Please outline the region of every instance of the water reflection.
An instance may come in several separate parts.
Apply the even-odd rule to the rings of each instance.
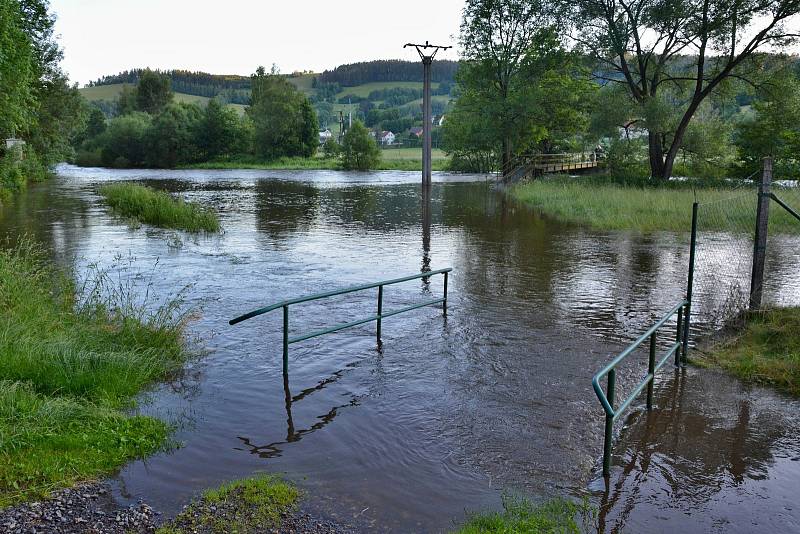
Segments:
[[[421,267],[421,273],[426,273],[431,271],[431,234],[432,208],[431,204],[432,200],[431,184],[427,183],[423,183],[421,187],[422,189],[421,202],[422,206],[421,209],[422,215],[421,219],[422,233],[422,245],[423,253]],[[422,278],[423,290],[430,293],[430,278]]]
[[[332,422],[339,412],[345,408],[359,406],[358,398],[354,397],[347,403],[332,407],[327,413],[316,417],[317,422],[305,429],[296,430],[292,413],[292,405],[298,402],[307,396],[322,389],[338,380],[342,375],[342,371],[338,371],[328,378],[320,382],[315,386],[304,390],[296,396],[292,396],[289,385],[289,377],[285,373],[283,380],[287,427],[287,432],[285,440],[272,442],[264,445],[257,445],[249,438],[240,436],[239,438],[246,449],[251,453],[263,458],[270,458],[279,457],[282,453],[282,446],[299,441],[305,436],[323,428]]]
[[[618,440],[610,481],[603,489],[600,499],[600,532],[647,531],[673,531],[678,522],[691,525],[691,530],[711,530],[722,528],[727,532],[787,532],[800,526],[800,512],[791,496],[770,491],[767,479],[775,478],[775,469],[781,470],[777,483],[782,485],[781,479],[798,480],[800,476],[800,444],[796,439],[800,430],[800,415],[783,412],[784,403],[767,400],[771,394],[760,388],[747,388],[721,372],[675,371],[675,378],[662,383],[656,398],[656,410],[635,415]],[[600,478],[592,486],[603,486]]]

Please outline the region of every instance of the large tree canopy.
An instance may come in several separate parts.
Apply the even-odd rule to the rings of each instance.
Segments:
[[[36,75],[34,68],[32,44],[22,26],[20,7],[16,0],[0,0],[0,138],[8,137],[25,128],[32,118],[33,92]]]
[[[460,40],[465,60],[457,76],[461,93],[453,111],[449,114],[444,125],[445,147],[460,161],[483,170],[492,153],[501,153],[501,169],[509,169],[513,155],[528,150],[550,150],[557,144],[574,135],[588,124],[587,106],[594,86],[578,76],[572,55],[566,52],[558,36],[556,13],[552,5],[541,1],[511,0],[469,0],[465,8]]]
[[[796,28],[790,28],[800,10],[800,0],[569,0],[567,8],[572,10],[573,35],[583,50],[593,55],[598,63],[598,77],[608,82],[621,84],[639,108],[634,112],[648,130],[649,160],[652,177],[663,179],[670,178],[675,159],[683,143],[691,120],[703,102],[727,79],[733,77],[747,79],[753,70],[756,53],[760,50],[784,47],[799,37]],[[678,109],[681,113],[677,121],[663,121],[665,108]]]
[[[251,80],[252,89],[251,104],[247,109],[247,114],[252,120],[255,132],[254,139],[256,153],[267,159],[274,159],[285,156],[299,156],[308,157],[314,154],[318,144],[318,125],[316,115],[308,99],[283,77],[273,74],[266,74],[263,68],[259,68]]]

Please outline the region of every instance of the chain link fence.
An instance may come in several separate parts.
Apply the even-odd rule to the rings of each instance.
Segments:
[[[753,288],[762,289],[761,306],[800,306],[800,220],[789,210],[800,211],[800,189],[795,180],[776,180],[771,184],[771,168],[763,192],[767,209],[760,215],[758,207],[761,196],[758,183],[764,179],[765,172],[744,181],[722,198],[708,202],[698,201],[692,308],[693,329],[703,332],[709,332],[737,322],[749,307]],[[767,218],[765,241],[766,247],[759,251],[764,265],[763,280],[754,269],[754,258],[759,217]]]

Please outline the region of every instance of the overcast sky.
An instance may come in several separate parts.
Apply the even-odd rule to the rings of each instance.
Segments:
[[[429,40],[436,44],[455,44],[464,0],[390,0],[382,2],[373,0],[260,0],[50,0],[57,19],[56,30],[65,54],[62,66],[72,80],[82,85],[101,76],[136,67],[199,70],[220,74],[251,74],[259,64],[268,68],[275,62],[284,73],[300,70],[322,71],[345,63],[376,59],[418,59],[414,50],[401,48],[404,43]],[[456,59],[456,50],[450,50],[437,57]]]

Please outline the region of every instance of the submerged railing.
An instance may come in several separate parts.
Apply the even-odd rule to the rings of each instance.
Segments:
[[[621,416],[643,389],[647,386],[647,410],[651,411],[653,400],[653,388],[655,375],[667,361],[674,354],[676,367],[681,364],[682,353],[685,360],[688,327],[684,329],[684,319],[689,312],[689,300],[684,300],[670,310],[646,332],[594,376],[592,380],[592,386],[605,412],[605,428],[603,462],[603,476],[609,476],[614,422]],[[648,373],[629,396],[615,410],[616,367],[649,338],[650,343],[649,350]],[[658,330],[666,324],[677,313],[676,340],[662,358],[656,363],[657,337]],[[607,375],[607,384],[605,393],[600,385],[600,380]]]
[[[378,344],[381,345],[381,335],[382,319],[388,317],[423,307],[441,303],[443,307],[443,315],[447,314],[447,300],[448,274],[453,268],[446,268],[434,271],[429,271],[410,276],[320,293],[283,301],[255,310],[230,320],[228,324],[233,325],[280,308],[283,309],[283,374],[288,375],[288,346],[294,343],[374,321],[377,322],[376,336]],[[292,305],[365,290],[378,288],[377,303],[377,314],[347,323],[342,323],[328,328],[289,338],[289,306]],[[439,274],[443,274],[443,297],[415,304],[398,309],[389,311],[383,311],[383,287],[413,280],[427,278]]]

